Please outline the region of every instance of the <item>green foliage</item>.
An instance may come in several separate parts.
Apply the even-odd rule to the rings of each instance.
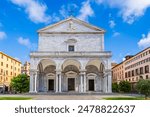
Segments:
[[[143,80],[139,80],[136,86],[138,91],[140,92],[138,93],[144,94],[146,99],[150,94],[150,80],[145,80],[141,79]]]
[[[21,93],[30,91],[29,90],[29,77],[28,76],[24,74],[21,74],[15,77],[11,80],[11,88],[15,91]]]
[[[102,99],[109,100],[144,100],[144,97],[107,97],[105,98]]]
[[[31,100],[33,98],[29,97],[0,97],[0,100]]]
[[[112,91],[115,92],[119,92],[119,87],[117,83],[113,83],[112,86]]]
[[[121,92],[125,92],[126,93],[131,92],[131,84],[127,81],[121,81],[119,84],[119,89]]]

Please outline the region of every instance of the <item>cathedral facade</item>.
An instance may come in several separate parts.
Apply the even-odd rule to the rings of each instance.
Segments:
[[[38,30],[39,37],[38,44],[38,50],[30,53],[30,93],[45,92],[54,92],[59,93],[72,91],[77,93],[96,92],[111,93],[112,91],[111,65],[111,51],[104,51],[104,38],[105,30],[89,24],[73,17],[69,17],[69,18],[54,24]]]

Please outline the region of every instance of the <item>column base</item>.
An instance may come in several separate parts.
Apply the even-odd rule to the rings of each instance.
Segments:
[[[37,93],[37,91],[29,91],[29,93]]]

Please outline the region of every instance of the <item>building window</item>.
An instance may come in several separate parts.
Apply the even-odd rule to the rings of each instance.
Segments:
[[[149,73],[149,65],[148,65],[146,66],[145,67],[145,73]]]
[[[143,74],[143,67],[140,67],[140,74]]]
[[[134,76],[134,70],[132,70],[132,76]]]
[[[3,66],[3,62],[1,62],[1,66]]]
[[[127,78],[127,71],[125,74],[125,78]]]
[[[146,79],[148,79],[148,75],[146,75]]]
[[[131,75],[129,70],[128,73],[128,77],[132,76]]]
[[[74,45],[69,45],[68,48],[69,51],[74,51]]]
[[[136,69],[136,75],[140,74],[138,73],[138,69]]]
[[[8,71],[6,69],[6,75],[8,75]]]

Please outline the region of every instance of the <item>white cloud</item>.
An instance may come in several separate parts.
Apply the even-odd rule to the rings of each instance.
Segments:
[[[88,21],[88,18],[94,16],[94,12],[92,8],[89,0],[86,0],[88,1],[82,2],[82,6],[79,12],[80,12],[80,13],[77,17],[82,20],[87,21]]]
[[[0,32],[0,40],[2,40],[6,38],[7,36],[5,32],[1,31]]]
[[[142,35],[142,37],[138,43],[138,45],[141,49],[142,48],[150,47],[150,32],[146,35],[148,36]]]
[[[75,16],[73,15],[76,15],[74,13],[76,8],[77,10],[78,6],[75,4],[68,4],[66,5],[62,5],[59,11],[59,12],[61,16],[61,17],[66,18],[70,16],[71,15]]]
[[[113,37],[119,36],[121,34],[118,32],[114,32],[113,35]]]
[[[52,22],[56,22],[60,20],[60,17],[56,15],[58,14],[54,13],[52,15],[52,19],[51,20]]]
[[[104,4],[108,5],[112,8],[116,8],[120,9],[119,13],[122,17],[124,21],[130,24],[132,24],[135,20],[144,15],[145,11],[150,7],[150,0],[95,0],[96,2],[96,3],[100,4]]]
[[[37,48],[37,44],[33,43],[32,44],[28,38],[19,37],[18,39],[18,43],[25,46],[29,49],[34,50]]]
[[[116,24],[113,20],[110,20],[109,23],[110,28],[114,28]]]
[[[46,14],[47,7],[46,5],[34,0],[11,0],[11,2],[19,6],[20,7],[24,8],[26,13],[28,14],[29,19],[35,23],[46,23],[50,22],[51,17]]]
[[[31,43],[29,39],[27,38],[19,37],[18,40],[19,44],[26,46],[29,48],[31,47]]]
[[[69,16],[68,11],[68,7],[67,9],[65,5],[62,5],[59,11],[60,15],[64,18],[67,18]]]

